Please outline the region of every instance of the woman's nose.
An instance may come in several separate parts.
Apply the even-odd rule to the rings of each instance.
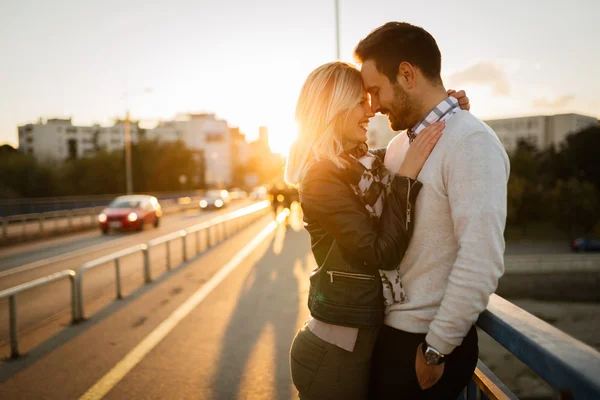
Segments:
[[[380,106],[377,100],[373,99],[372,98],[371,107],[371,111],[373,114],[373,115],[379,111],[380,107]]]

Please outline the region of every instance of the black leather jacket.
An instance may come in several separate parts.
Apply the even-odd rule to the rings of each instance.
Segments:
[[[350,170],[337,168],[330,160],[321,160],[311,165],[300,185],[300,200],[304,215],[305,227],[310,234],[312,251],[318,266],[311,274],[308,305],[312,316],[324,322],[353,327],[366,327],[379,326],[383,320],[383,304],[382,285],[378,270],[391,270],[396,268],[402,260],[412,236],[414,217],[406,219],[408,215],[414,215],[415,200],[422,186],[420,182],[404,177],[396,176],[393,181],[391,194],[387,198],[382,214],[379,219],[373,218],[349,185]],[[364,169],[363,165],[352,159],[350,169]],[[385,150],[371,151],[383,160]]]

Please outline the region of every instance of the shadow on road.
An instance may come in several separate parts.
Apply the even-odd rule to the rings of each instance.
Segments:
[[[300,292],[303,285],[299,280],[306,280],[311,256],[308,234],[292,222],[293,228],[280,226],[266,253],[255,265],[247,277],[222,342],[222,350],[212,387],[215,399],[255,398],[250,394],[246,395],[247,389],[253,392],[257,390],[264,394],[271,393],[269,398],[287,400],[294,396],[289,370],[289,351],[292,340],[296,332],[300,308],[305,306]],[[272,338],[267,347],[263,347],[265,336]],[[257,365],[249,361],[263,358]],[[252,387],[242,387],[243,380]],[[265,398],[259,394],[256,398]],[[271,383],[274,387],[266,388]],[[262,367],[270,364],[269,368]]]

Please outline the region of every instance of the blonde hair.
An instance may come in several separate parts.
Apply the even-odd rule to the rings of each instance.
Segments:
[[[356,67],[351,64],[343,62],[331,62],[317,68],[309,74],[301,90],[297,103],[295,116],[298,129],[298,135],[297,139],[290,149],[287,159],[284,177],[287,184],[297,187],[311,162],[322,159],[330,159],[338,168],[343,168],[348,164],[339,156],[343,151],[343,141],[341,131],[344,121],[355,106],[359,105],[364,95],[364,90],[360,73]]]

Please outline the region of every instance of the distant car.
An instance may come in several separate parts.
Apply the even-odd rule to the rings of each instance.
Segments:
[[[216,209],[220,209],[227,206],[230,202],[230,198],[228,190],[208,190],[202,197],[199,203],[200,209],[208,209],[212,208]]]
[[[267,198],[268,196],[268,191],[266,187],[264,186],[260,186],[255,188],[254,188],[250,194],[250,198],[254,200],[263,200]]]
[[[121,196],[114,199],[102,212],[98,217],[99,224],[103,233],[106,234],[111,230],[142,230],[145,224],[150,224],[158,228],[162,214],[162,210],[158,201],[155,197],[146,195],[131,195],[127,196]]]
[[[571,244],[571,249],[574,251],[600,251],[600,239],[584,238],[579,238],[574,240]]]
[[[243,190],[239,188],[231,188],[229,191],[229,196],[231,199],[232,200],[244,199],[248,197],[248,194]]]

